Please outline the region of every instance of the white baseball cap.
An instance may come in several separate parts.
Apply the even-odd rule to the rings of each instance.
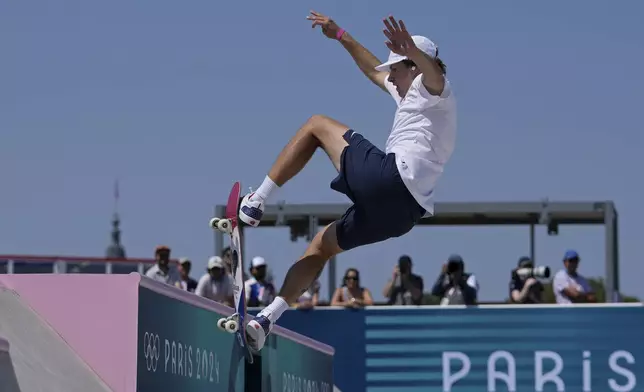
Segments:
[[[213,256],[208,260],[207,269],[209,270],[213,268],[224,268],[224,266],[222,258],[218,256]]]
[[[426,37],[416,35],[411,38],[420,50],[428,55],[433,58],[437,57],[438,50],[437,45],[432,41]],[[407,56],[402,56],[397,54],[392,51],[389,55],[387,62],[386,62],[374,68],[378,71],[389,71],[391,65],[395,64],[399,62],[407,59]]]
[[[251,267],[254,268],[266,265],[266,262],[264,258],[260,256],[257,256],[253,258],[251,262]]]

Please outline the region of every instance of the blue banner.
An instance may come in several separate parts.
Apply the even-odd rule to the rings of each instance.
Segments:
[[[572,391],[588,392],[625,391],[644,391],[644,306],[581,306],[577,307],[547,306],[524,307],[514,306],[484,306],[476,308],[404,307],[373,307],[363,311],[322,309],[305,312],[294,310],[286,312],[278,324],[336,347],[334,377],[337,388],[345,392],[391,392]]]
[[[284,313],[277,323],[288,329],[298,332],[311,338],[334,347],[336,351],[333,368],[334,372],[333,378],[337,387],[342,391],[364,391],[366,386],[365,382],[366,364],[364,360],[364,348],[366,344],[365,334],[362,325],[364,325],[364,311],[360,310],[309,310],[305,311],[297,310],[291,310]],[[346,381],[343,387],[337,377],[343,377]],[[356,362],[356,356],[361,359]]]

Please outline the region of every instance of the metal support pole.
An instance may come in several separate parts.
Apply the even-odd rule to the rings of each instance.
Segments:
[[[275,224],[277,226],[282,226],[287,224],[286,219],[283,212],[285,205],[285,201],[279,201],[278,203],[277,201],[278,212]]]
[[[309,216],[309,225],[307,235],[307,242],[311,242],[317,233],[318,229],[319,221],[317,216]]]
[[[606,258],[605,271],[605,279],[604,286],[605,290],[606,302],[616,302],[618,293],[618,261],[616,257],[617,241],[616,214],[614,204],[608,201],[605,205],[604,215],[605,235],[605,254]]]
[[[533,262],[536,266],[535,253],[535,226],[534,224],[530,224],[530,257]]]
[[[328,265],[328,275],[329,297],[329,305],[330,303],[333,295],[336,289],[337,276],[336,265],[336,257],[335,255],[329,260]]]
[[[619,243],[619,219],[618,214],[615,208],[613,208],[614,214],[614,225],[613,230],[614,246],[614,250],[613,254],[615,266],[614,285],[613,287],[616,294],[616,299],[621,301],[620,294],[621,287],[620,282],[620,272]]]

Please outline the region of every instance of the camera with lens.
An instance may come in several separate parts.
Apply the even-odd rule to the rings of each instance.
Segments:
[[[510,298],[513,303],[528,304],[532,304],[543,303],[543,294],[544,288],[540,280],[550,278],[550,268],[546,266],[535,266],[530,257],[525,256],[520,258],[517,267],[512,270],[512,277],[510,283]]]
[[[539,266],[535,267],[527,266],[529,267],[518,268],[516,271],[517,276],[523,279],[532,278],[536,278],[541,279],[546,278],[546,279],[550,277],[550,268],[546,266]]]

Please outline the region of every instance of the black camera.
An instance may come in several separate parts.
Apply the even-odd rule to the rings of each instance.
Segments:
[[[404,274],[409,274],[411,271],[411,264],[412,266],[411,258],[408,256],[404,255],[399,258],[399,260],[398,265],[400,273],[406,275]]]
[[[463,263],[458,261],[449,261],[447,264],[447,271],[445,271],[449,274],[453,274],[457,272],[462,272],[463,270]]]

